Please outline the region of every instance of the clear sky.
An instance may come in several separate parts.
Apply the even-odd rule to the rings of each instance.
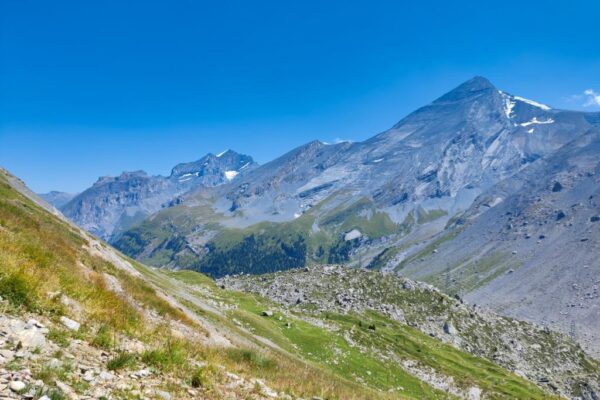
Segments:
[[[362,140],[386,129],[407,114],[475,75],[483,75],[503,90],[562,108],[600,110],[600,63],[600,1],[588,1],[371,1],[222,1],[0,0],[0,164],[24,179],[35,191],[79,191],[91,185],[101,175],[116,175],[125,170],[143,169],[152,174],[168,174],[172,165],[230,148],[253,156],[262,163],[314,138],[329,142],[338,139]]]

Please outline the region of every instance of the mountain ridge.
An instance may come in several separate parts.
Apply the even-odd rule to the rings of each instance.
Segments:
[[[389,129],[362,142],[330,144],[314,141],[293,149],[280,157],[237,177],[229,183],[187,192],[164,209],[133,222],[113,240],[114,245],[132,257],[158,267],[193,269],[218,277],[243,273],[264,273],[316,264],[338,263],[401,272],[407,276],[431,282],[445,290],[479,302],[488,295],[486,290],[507,281],[506,290],[530,288],[534,292],[539,289],[533,282],[515,280],[521,265],[533,267],[532,262],[520,259],[523,251],[536,253],[524,235],[512,237],[512,249],[504,241],[507,232],[497,232],[501,227],[515,224],[495,214],[505,206],[499,198],[512,196],[521,199],[510,212],[514,215],[535,208],[525,185],[511,185],[527,174],[541,201],[568,201],[550,197],[552,192],[536,186],[534,182],[551,180],[550,170],[536,168],[551,159],[561,171],[551,173],[573,178],[573,170],[586,175],[592,168],[580,169],[581,156],[561,150],[583,137],[596,142],[598,138],[587,133],[600,125],[599,114],[562,110],[500,90],[485,78],[475,77],[406,116]],[[580,332],[581,343],[595,355],[600,338],[586,318],[587,312],[566,311],[552,318],[545,307],[563,308],[565,303],[599,307],[597,297],[582,300],[587,294],[578,290],[571,296],[546,299],[545,305],[533,300],[520,307],[518,316],[540,324],[547,324],[565,333]],[[550,277],[568,275],[569,260],[556,256],[563,261],[551,270],[540,268],[534,279],[545,282],[548,293],[566,293],[564,280]],[[588,234],[585,241],[570,247],[557,246],[567,255],[572,251],[589,253],[600,239]],[[510,315],[510,306],[500,298],[483,303],[496,310]],[[578,189],[568,197],[572,203],[590,204],[588,199],[580,198],[586,190]],[[554,210],[535,222],[546,226],[559,213]],[[587,288],[587,273],[568,283]],[[594,259],[584,261],[590,271],[598,271],[600,266]],[[569,220],[568,204],[561,204],[564,222]],[[466,259],[456,259],[445,249],[454,249]],[[468,254],[472,243],[481,243],[481,248]],[[598,163],[598,158],[592,152],[587,163]],[[479,242],[488,237],[497,237],[497,242]],[[513,301],[513,294],[507,293],[504,300]],[[497,190],[505,191],[507,195],[495,196]],[[475,224],[481,232],[473,234]],[[446,258],[457,265],[447,265]]]
[[[229,150],[218,156],[210,153],[195,162],[177,164],[166,178],[160,175],[150,176],[143,170],[122,172],[118,177],[102,176],[89,188],[58,207],[67,217],[87,230],[104,239],[109,240],[120,232],[164,207],[168,207],[181,201],[180,196],[204,186],[217,186],[233,180],[238,174],[243,175],[257,166],[252,157]]]

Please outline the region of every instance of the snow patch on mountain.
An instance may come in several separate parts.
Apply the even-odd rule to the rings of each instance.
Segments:
[[[548,111],[552,108],[548,106],[538,102],[528,99],[518,96],[513,96],[514,99],[528,104],[539,108],[545,111]]]
[[[512,97],[501,91],[499,91],[504,101],[504,111],[507,118],[511,118],[512,113],[514,108],[516,104]]]
[[[526,127],[535,124],[551,124],[555,122],[552,118],[550,118],[546,120],[538,120],[537,117],[534,117],[533,119],[527,122],[521,123],[520,126]]]
[[[227,171],[225,171],[225,175],[226,179],[230,181],[234,179],[239,173],[239,171],[235,171],[229,170]]]

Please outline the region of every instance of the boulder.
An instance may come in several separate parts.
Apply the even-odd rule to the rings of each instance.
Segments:
[[[481,394],[482,392],[480,388],[476,387],[470,387],[468,393],[468,399],[471,400],[478,400],[481,398]]]
[[[448,334],[449,335],[453,335],[453,336],[457,334],[457,330],[456,329],[451,323],[447,321],[444,325],[443,327],[444,333]]]

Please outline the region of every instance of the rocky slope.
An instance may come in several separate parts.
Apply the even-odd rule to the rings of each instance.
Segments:
[[[530,320],[560,330],[578,340],[594,355],[600,355],[600,322],[595,317],[600,310],[600,264],[595,255],[600,245],[600,210],[596,200],[600,194],[600,130],[593,129],[562,148],[550,157],[538,161],[528,168],[495,186],[480,196],[455,226],[450,226],[444,234],[454,231],[459,233],[452,239],[435,246],[435,252],[430,250],[413,255],[411,260],[400,265],[399,269],[403,274],[430,281],[450,292],[465,294],[469,301],[488,306],[509,315]]]
[[[365,196],[374,201],[378,208],[386,210],[396,222],[402,222],[405,216],[419,205],[427,209],[441,209],[448,212],[468,206],[471,200],[484,189],[505,178],[511,176],[537,159],[553,152],[587,130],[592,124],[587,114],[552,109],[547,106],[500,91],[484,78],[477,77],[468,81],[426,106],[410,114],[388,130],[364,142],[327,145],[320,142],[312,142],[295,150],[256,170],[222,190],[232,203],[230,210],[241,210],[249,222],[254,222],[258,213],[260,220],[289,220],[329,196],[341,190],[349,193],[336,195],[338,202],[348,201]]]
[[[191,378],[190,384],[185,384],[176,378],[163,373],[148,361],[140,361],[129,355],[141,351],[150,351],[143,342],[123,340],[119,349],[103,349],[85,340],[77,339],[77,333],[67,334],[64,339],[56,340],[56,332],[66,329],[76,330],[72,325],[64,326],[46,319],[43,324],[34,318],[24,319],[0,314],[0,366],[0,395],[4,399],[34,399],[47,400],[59,398],[77,399],[92,398],[142,398],[166,400],[174,398],[207,398],[205,393],[210,379],[209,374],[222,375],[220,385],[213,385],[208,398],[249,397],[258,399],[287,398],[285,394],[279,395],[259,379],[246,379],[224,370],[211,372]],[[198,371],[208,371],[207,362],[197,361],[195,365]],[[0,302],[3,307],[7,304]]]
[[[71,220],[91,233],[107,240],[159,210],[179,203],[181,196],[198,188],[218,186],[233,180],[238,174],[242,175],[257,166],[251,157],[229,150],[218,155],[209,154],[194,162],[177,164],[168,177],[156,176],[148,176],[144,171],[126,172],[117,177],[102,177],[91,187],[73,198],[65,204],[54,204]],[[58,196],[50,196],[50,200],[54,200]]]
[[[474,355],[483,357],[537,383],[541,386],[562,395],[593,399],[599,392],[600,375],[587,360],[582,349],[564,336],[547,329],[500,316],[469,305],[443,294],[432,286],[412,281],[394,274],[384,274],[339,266],[325,266],[258,276],[247,275],[223,278],[218,282],[226,287],[255,293],[269,298],[292,309],[308,311],[318,316],[328,312],[365,315],[371,312],[380,313],[402,324],[410,326]]]

